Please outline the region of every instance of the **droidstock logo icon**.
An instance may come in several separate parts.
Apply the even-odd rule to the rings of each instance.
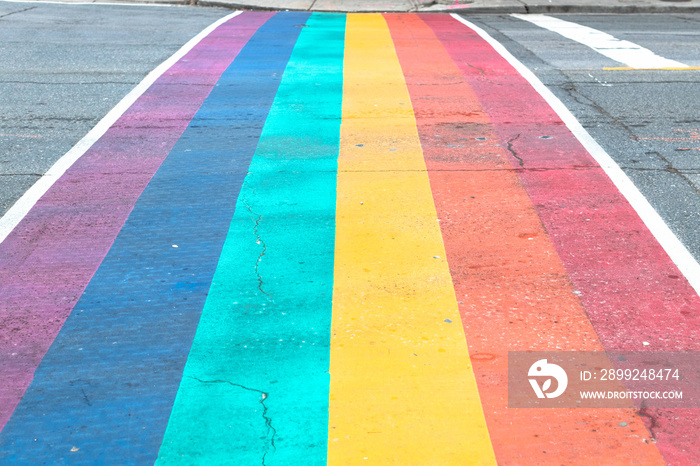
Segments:
[[[568,377],[565,371],[559,365],[548,363],[546,359],[542,359],[535,362],[528,371],[529,381],[538,398],[556,398],[563,394],[568,384]],[[557,385],[554,391],[548,392],[552,387],[552,379],[556,380]],[[540,387],[540,380],[542,384]]]

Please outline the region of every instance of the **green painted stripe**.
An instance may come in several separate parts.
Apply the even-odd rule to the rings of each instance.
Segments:
[[[345,15],[336,14],[313,14],[301,33],[288,64],[239,197],[233,219],[186,366],[157,463],[240,464],[325,464],[327,452],[331,307],[334,261],[336,182],[342,97]]]

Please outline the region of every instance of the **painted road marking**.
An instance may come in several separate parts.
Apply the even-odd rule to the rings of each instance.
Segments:
[[[604,171],[627,200],[694,289],[696,293],[700,295],[700,265],[697,261],[666,224],[661,217],[629,178],[609,155],[590,135],[560,100],[526,67],[521,63],[504,47],[492,38],[482,29],[457,15],[451,15],[456,19],[472,29],[491,45],[510,65],[517,70],[549,105]]]
[[[303,29],[291,56],[247,175],[194,341],[159,456],[159,465],[179,461],[213,464],[295,464],[324,464],[327,450],[330,336],[335,230],[336,178],[342,96],[345,15],[313,14]]]
[[[688,66],[677,61],[664,58],[643,47],[628,41],[618,39],[611,35],[595,29],[575,23],[544,15],[536,14],[512,14],[512,16],[531,23],[589,47],[601,54],[616,61],[626,64],[632,68],[644,68],[648,69],[665,68],[685,68]]]
[[[0,375],[4,381],[0,386],[0,427],[4,426],[32,379],[35,370],[114,241],[138,198],[189,123],[202,103],[241,48],[271,13],[234,17],[220,25],[194,46],[178,61],[163,72],[142,94],[86,152],[57,180],[49,180],[54,185],[36,203],[0,246],[0,355]],[[171,98],[174,92],[178,95],[177,101]],[[105,122],[115,117],[113,113]]]
[[[587,149],[602,150],[536,78],[485,33],[440,15],[349,15],[342,15],[247,12],[222,25],[164,75],[56,183],[0,245],[0,276],[2,364],[2,404],[9,416],[67,314],[71,313],[0,438],[0,460],[20,463],[103,462],[182,462],[275,463],[517,463],[557,459],[653,463],[697,463],[698,417],[684,410],[644,410],[658,442],[652,443],[639,415],[633,410],[513,411],[505,406],[505,353],[512,349],[697,349],[700,299]],[[604,152],[595,157],[615,174],[615,165]]]
[[[597,334],[606,350],[697,351],[700,347],[700,330],[696,316],[700,311],[700,298],[697,292],[700,272],[689,273],[688,268],[699,270],[695,261],[644,198],[604,150],[596,143],[558,99],[528,70],[483,31],[463,19],[457,18],[486,40],[505,59],[493,60],[493,52],[484,44],[478,47],[464,48],[456,61],[462,68],[500,136],[524,162],[519,176],[551,238]],[[654,436],[661,429],[665,434],[658,435],[656,444],[667,462],[686,464],[697,462],[697,451],[693,443],[700,433],[700,420],[688,410],[643,410],[644,417],[654,419]],[[488,71],[482,78],[462,62]],[[515,107],[511,102],[517,97],[529,105]],[[553,138],[544,140],[539,138],[544,131]],[[546,142],[555,143],[559,149],[545,147]],[[516,118],[528,124],[513,125]],[[504,71],[509,66],[518,73]]]
[[[245,44],[227,52],[235,57],[139,198],[116,240],[36,371],[33,381],[0,436],[0,451],[11,449],[5,460],[32,464],[37,457],[59,458],[75,446],[81,450],[74,456],[105,460],[118,458],[125,463],[148,463],[156,459],[195,330],[232,217],[238,194],[289,56],[308,13],[280,15],[253,13],[252,24],[264,22]],[[232,45],[226,35],[218,40],[226,49]],[[207,49],[199,52],[208,57]]]
[[[25,193],[0,219],[0,243],[2,243],[36,203],[71,166],[96,143],[158,78],[180,60],[198,44],[220,26],[241,13],[235,12],[215,22],[189,41],[174,54],[151,72],[109,112],[105,117],[65,154],[42,176]]]
[[[517,107],[532,108],[523,104],[523,97],[509,92],[504,83],[508,70],[496,61],[501,58],[473,33],[447,16],[403,15],[389,20],[418,121],[418,127],[454,284],[489,430],[499,464],[547,464],[554,458],[562,464],[580,462],[582,450],[590,462],[664,464],[654,445],[639,446],[641,438],[629,436],[631,432],[650,440],[644,424],[633,410],[607,410],[592,416],[587,411],[572,409],[540,410],[508,409],[508,352],[544,350],[574,351],[603,349],[559,257],[510,160],[507,145],[502,143],[474,88],[478,84],[499,89],[501,99]],[[511,126],[527,126],[531,120],[522,121],[523,113],[511,112]],[[501,71],[498,85],[491,84],[492,68]],[[478,55],[483,61],[477,64],[466,50]],[[619,422],[627,423],[629,431],[619,430]],[[480,71],[464,63],[483,69],[488,79],[483,79]]]
[[[339,162],[332,336],[328,460],[329,465],[367,462],[373,464],[458,464],[468,459],[473,464],[490,464],[495,462],[459,316],[411,103],[386,22],[380,14],[349,14],[347,21],[343,112]]]
[[[700,70],[700,67],[693,67],[687,66],[689,67],[677,67],[655,68],[643,68],[621,67],[604,67],[603,70],[619,71],[620,70],[633,70],[642,71],[647,70],[676,71]]]

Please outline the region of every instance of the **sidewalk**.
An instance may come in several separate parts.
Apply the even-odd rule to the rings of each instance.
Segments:
[[[123,3],[193,5],[250,10],[270,10],[279,11],[288,10],[330,12],[454,12],[470,14],[583,13],[685,13],[700,12],[700,0],[94,0],[94,3]],[[63,0],[64,3],[84,3],[85,0]]]

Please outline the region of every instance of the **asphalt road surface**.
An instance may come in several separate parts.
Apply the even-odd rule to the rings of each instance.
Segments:
[[[692,464],[698,462],[700,386],[695,355],[700,346],[699,254],[700,186],[700,46],[697,15],[634,15],[478,16],[245,12],[183,7],[0,3],[0,261],[0,461],[8,463],[251,464]],[[660,398],[586,400],[583,389],[601,393],[664,392]]]
[[[222,10],[186,7],[57,5],[26,3],[0,3],[0,18],[3,24],[0,50],[2,67],[2,107],[0,213],[4,213],[58,159],[80,139],[149,72],[201,30],[228,12]],[[585,46],[511,16],[467,16],[488,31],[533,72],[558,96],[630,177],[697,260],[700,256],[700,166],[698,71],[604,70],[621,65]],[[555,16],[600,30],[620,39],[632,41],[660,55],[696,67],[700,66],[699,16],[687,14],[655,15],[559,15]]]
[[[226,13],[217,10],[158,7],[97,7],[85,5],[61,5],[2,2],[0,6],[0,19],[2,26],[0,45],[1,77],[0,128],[0,212],[4,212],[42,175],[135,86],[152,70],[208,25]]]
[[[469,18],[490,32],[521,61],[531,69],[569,108],[598,143],[602,145],[642,192],[695,257],[700,258],[700,132],[697,70],[605,70],[624,66],[586,46],[564,38],[556,33],[515,18],[502,16]],[[621,40],[628,40],[650,50],[663,57],[679,61],[691,67],[700,67],[700,17],[692,15],[558,15],[556,17],[605,32]]]

